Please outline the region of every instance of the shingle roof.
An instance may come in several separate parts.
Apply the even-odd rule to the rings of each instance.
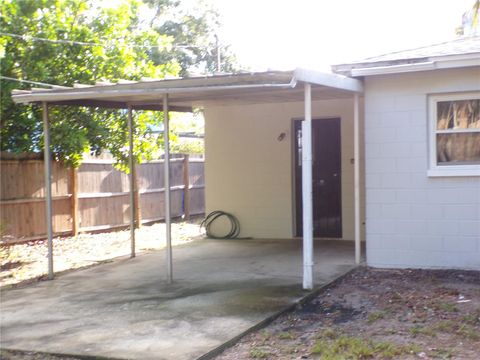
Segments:
[[[408,64],[415,64],[446,59],[456,56],[470,56],[478,54],[480,60],[480,36],[470,36],[468,37],[460,37],[454,40],[431,45],[400,51],[385,54],[364,59],[350,63],[340,64],[331,66],[334,72],[347,75],[351,75],[351,69],[386,67],[390,67]]]
[[[393,52],[365,59],[359,62],[371,62],[386,61],[403,60],[451,55],[461,55],[473,53],[480,53],[480,36],[475,36],[473,37],[461,37],[454,40],[437,44],[401,51]]]

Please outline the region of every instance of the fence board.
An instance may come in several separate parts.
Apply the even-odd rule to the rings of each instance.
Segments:
[[[45,211],[45,205],[44,201],[33,201],[35,202],[12,203],[1,204],[1,221],[3,228],[2,230],[5,236],[15,238],[46,236]],[[54,233],[63,233],[71,231],[70,198],[62,198],[53,200],[53,229]]]
[[[140,199],[140,204],[142,211],[142,219],[164,219],[165,215],[164,200],[164,191],[157,193],[147,193],[141,194]],[[182,196],[183,192],[182,189],[171,189],[171,213],[172,217],[177,217],[183,215],[182,202]]]
[[[192,215],[196,215],[203,214],[205,211],[205,200],[204,193],[205,195],[204,187],[200,187],[202,188],[191,188],[189,193],[190,199],[190,214]]]
[[[194,161],[190,161],[189,166],[189,170],[190,184],[193,185],[205,186],[204,167],[204,162],[200,162],[196,159],[191,159]]]
[[[6,200],[28,198],[41,198],[45,196],[45,192],[44,185],[45,181],[44,176],[44,167],[43,160],[4,160],[0,161],[1,170],[0,174],[1,188],[1,200]],[[68,187],[67,170],[56,162],[52,162],[52,196],[60,196],[68,194]]]
[[[45,238],[45,210],[44,167],[43,160],[0,160],[1,173],[0,182],[0,222],[2,226],[2,240]],[[114,228],[129,225],[129,177],[113,167],[113,161],[103,159],[99,161],[89,160],[82,164],[77,171],[78,211],[77,215],[80,231],[87,231]],[[164,219],[164,196],[163,159],[137,165],[142,223]],[[71,170],[54,161],[52,167],[53,227],[55,235],[73,232],[73,212],[74,203],[71,198],[73,188]],[[190,189],[189,194],[191,215],[204,213],[204,160],[194,158],[189,160],[189,175]],[[184,191],[184,162],[182,156],[171,160],[171,209],[173,218],[183,215]]]

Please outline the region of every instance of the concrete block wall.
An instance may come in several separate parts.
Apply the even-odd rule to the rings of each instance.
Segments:
[[[449,268],[480,269],[480,177],[428,177],[428,94],[480,91],[480,67],[462,69],[433,71],[383,76],[372,76],[365,79],[365,156],[367,261],[369,265],[379,267]]]

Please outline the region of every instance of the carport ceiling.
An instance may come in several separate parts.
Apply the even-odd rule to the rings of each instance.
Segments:
[[[319,73],[300,69],[294,71],[253,73],[248,73],[177,79],[149,80],[144,80],[136,82],[124,81],[115,84],[107,83],[98,83],[94,85],[77,84],[73,87],[58,87],[51,89],[33,89],[28,91],[22,90],[14,91],[13,100],[18,103],[36,103],[45,102],[56,105],[84,106],[110,108],[127,108],[129,104],[133,109],[144,110],[162,110],[163,95],[167,93],[169,97],[169,107],[171,111],[190,111],[194,107],[202,107],[210,105],[247,104],[304,101],[304,88],[300,83],[307,82],[312,84],[312,99],[317,100],[352,97],[352,91],[361,91],[361,85],[357,80],[344,77],[340,75]]]

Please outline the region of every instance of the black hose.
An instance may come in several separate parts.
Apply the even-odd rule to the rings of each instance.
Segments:
[[[240,233],[240,224],[237,218],[233,215],[227,212],[219,210],[217,210],[208,214],[205,218],[200,224],[200,228],[205,227],[207,237],[215,239],[233,239],[237,238]],[[231,227],[229,232],[224,235],[216,235],[211,232],[211,227],[214,221],[221,217],[226,217],[230,222]]]

